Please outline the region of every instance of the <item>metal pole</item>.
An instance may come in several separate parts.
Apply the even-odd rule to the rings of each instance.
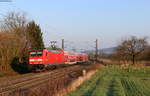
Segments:
[[[96,47],[95,52],[95,57],[97,61],[98,59],[98,39],[96,39],[96,45],[95,49]]]
[[[62,39],[62,48],[64,51],[64,39]]]

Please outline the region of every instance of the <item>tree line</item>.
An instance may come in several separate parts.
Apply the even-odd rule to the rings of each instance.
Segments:
[[[43,35],[39,24],[35,24],[37,23],[33,20],[28,20],[26,15],[24,13],[18,12],[11,12],[3,16],[3,17],[0,24],[0,70],[4,71],[8,71],[12,70],[13,67],[16,68],[16,66],[20,66],[21,65],[26,64],[27,60],[26,60],[29,54],[29,50],[32,49],[40,49],[44,48]],[[21,67],[20,69],[18,68],[21,72]]]

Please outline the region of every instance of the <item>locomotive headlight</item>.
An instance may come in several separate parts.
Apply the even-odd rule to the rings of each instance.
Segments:
[[[35,61],[35,59],[29,59],[29,61]]]
[[[42,61],[42,59],[37,59],[37,61]]]

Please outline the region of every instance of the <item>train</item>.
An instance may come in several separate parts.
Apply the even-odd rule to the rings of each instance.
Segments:
[[[88,61],[88,55],[84,53],[76,53],[63,50],[59,50],[45,49],[32,49],[31,51],[30,49],[29,56],[29,66],[30,70],[43,70],[53,68],[57,66],[55,65],[59,66],[64,65],[75,64],[79,62],[84,62]]]

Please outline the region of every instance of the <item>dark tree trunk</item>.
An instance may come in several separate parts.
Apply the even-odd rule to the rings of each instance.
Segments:
[[[135,55],[132,55],[132,62],[134,66],[135,64]]]

